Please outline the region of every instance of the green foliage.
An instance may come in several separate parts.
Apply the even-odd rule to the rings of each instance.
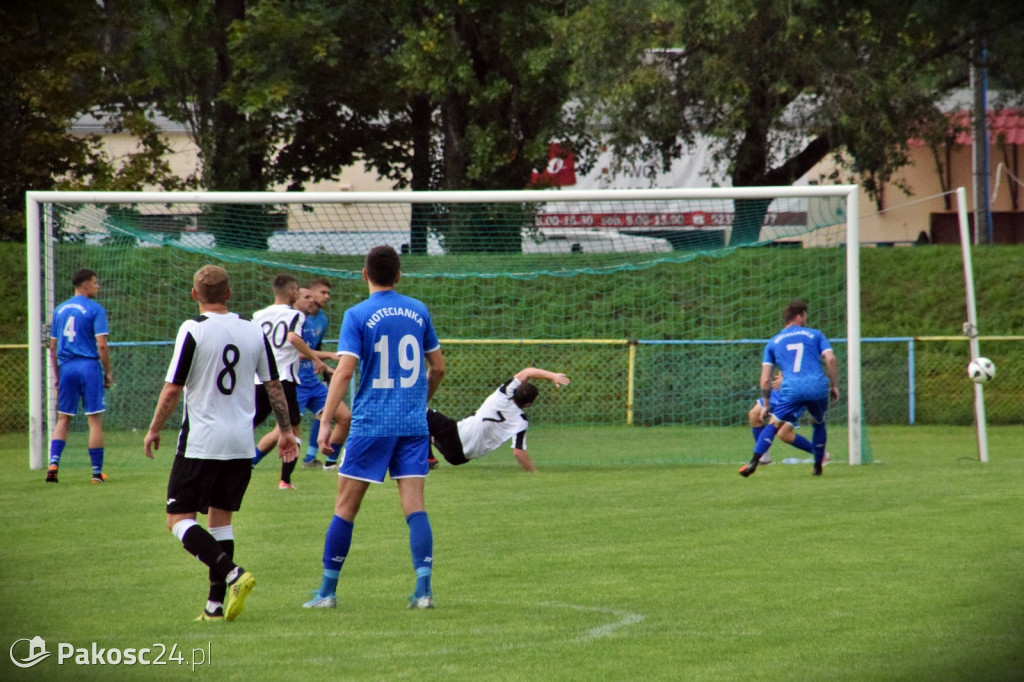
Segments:
[[[57,189],[136,190],[149,186],[182,190],[188,181],[172,178],[166,158],[167,147],[139,107],[126,102],[122,109],[114,104],[126,95],[117,91],[116,84],[102,75],[117,70],[105,48],[116,39],[124,16],[119,3],[112,9],[103,8],[100,3],[11,3],[0,9],[0,23],[5,27],[0,40],[0,89],[6,94],[0,101],[0,151],[5,159],[18,159],[1,165],[0,172],[0,241],[24,241],[24,191]],[[97,135],[74,135],[69,131],[73,122],[87,111],[105,118],[109,130],[134,134],[139,138],[139,150],[118,161],[111,159]]]
[[[879,428],[871,433],[879,465],[848,467],[837,455],[821,479],[812,479],[807,466],[774,465],[743,481],[735,472],[751,445],[748,429],[530,428],[530,447],[540,473],[525,475],[505,450],[457,468],[442,465],[427,478],[427,507],[435,536],[434,611],[410,613],[404,605],[415,578],[409,562],[408,534],[393,485],[372,486],[360,511],[350,554],[340,577],[337,611],[300,608],[320,582],[322,550],[338,477],[298,468],[295,491],[279,491],[277,462],[266,460],[255,470],[241,510],[234,518],[237,560],[256,575],[258,585],[234,623],[193,623],[207,598],[208,573],[167,530],[163,508],[175,430],[168,428],[155,461],[142,456],[142,433],[108,433],[104,486],[92,486],[83,433],[69,442],[56,486],[26,467],[24,435],[0,435],[0,461],[7,477],[0,512],[12,520],[0,532],[5,557],[0,586],[5,612],[0,631],[8,649],[19,638],[42,636],[52,654],[29,673],[0,662],[6,678],[121,680],[180,678],[231,680],[629,680],[833,680],[843,682],[906,680],[1009,680],[1019,677],[1024,640],[1018,589],[1024,546],[1019,499],[1024,476],[1019,425],[990,430],[991,462],[979,465],[971,428]],[[57,665],[57,642],[109,650],[174,644],[189,658],[193,648],[210,649],[211,660],[199,666]],[[67,579],[55,579],[54,569],[70,557]],[[786,456],[783,444],[775,444],[776,462]]]
[[[573,42],[574,77],[582,105],[578,115],[606,127],[606,136],[623,162],[637,158],[660,159],[666,167],[697,134],[714,139],[715,178],[727,175],[734,186],[789,185],[830,154],[843,150],[852,158],[851,167],[873,192],[907,161],[907,142],[941,119],[936,107],[951,90],[962,87],[972,57],[970,45],[987,36],[1002,36],[1024,27],[1024,15],[1019,6],[999,14],[1006,23],[995,29],[993,9],[977,2],[914,4],[874,1],[842,5],[809,1],[693,0],[596,0],[575,17],[577,38]],[[1019,63],[1021,48],[998,38],[1001,59]],[[1020,77],[1010,69],[1007,82],[1020,83]]]

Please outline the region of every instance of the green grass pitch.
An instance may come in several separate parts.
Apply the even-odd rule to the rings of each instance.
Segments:
[[[235,623],[193,623],[206,599],[207,572],[166,529],[163,508],[174,433],[169,430],[155,462],[142,455],[141,434],[108,433],[106,485],[92,486],[82,433],[72,434],[57,485],[44,485],[42,471],[29,471],[24,434],[0,434],[0,458],[6,471],[0,490],[0,599],[4,648],[39,635],[52,655],[29,670],[16,669],[7,654],[0,656],[1,679],[418,680],[1007,680],[1024,678],[1024,427],[990,428],[991,462],[978,463],[972,428],[872,427],[869,433],[875,463],[855,468],[835,460],[820,479],[810,477],[809,465],[772,464],[745,480],[736,473],[750,449],[749,429],[532,428],[530,448],[541,473],[525,475],[505,450],[460,468],[442,466],[427,480],[427,504],[435,535],[435,610],[410,612],[404,607],[414,581],[406,530],[393,484],[372,487],[356,523],[353,547],[340,579],[337,611],[300,609],[319,582],[324,531],[332,514],[336,475],[299,468],[293,477],[298,489],[279,492],[276,459],[260,464],[235,524],[237,559],[257,576],[258,585]],[[90,650],[177,646],[186,660],[162,666],[57,663],[59,642]],[[795,452],[778,442],[772,449],[777,462]],[[192,649],[210,657],[191,670]],[[834,453],[845,448],[837,429]],[[13,650],[25,658],[27,642]]]

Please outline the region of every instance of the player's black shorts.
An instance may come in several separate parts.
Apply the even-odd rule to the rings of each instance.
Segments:
[[[434,410],[427,409],[427,420],[431,443],[451,465],[460,465],[469,461],[465,456],[459,435],[456,421]]]
[[[179,454],[174,457],[167,490],[167,514],[207,513],[209,507],[235,512],[239,510],[251,477],[252,465],[251,457],[228,460],[212,460],[185,457]]]
[[[296,384],[290,381],[281,381],[287,402],[289,411],[290,425],[294,427],[300,425],[302,412],[298,402]],[[256,389],[256,411],[253,422],[254,428],[262,424],[273,411],[266,388],[264,384],[257,384]]]

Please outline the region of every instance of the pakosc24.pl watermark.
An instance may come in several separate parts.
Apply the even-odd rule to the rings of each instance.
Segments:
[[[188,666],[193,672],[197,666],[212,664],[212,647],[208,641],[205,648],[181,648],[176,644],[155,643],[143,647],[121,648],[107,647],[101,648],[94,641],[89,648],[77,647],[69,643],[57,643],[55,664],[60,665],[121,665]],[[31,668],[50,657],[53,652],[47,651],[47,644],[40,635],[30,639],[26,638],[17,640],[11,645],[10,654],[12,662],[20,668]]]

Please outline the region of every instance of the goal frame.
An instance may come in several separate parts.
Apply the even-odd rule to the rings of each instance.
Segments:
[[[35,470],[43,468],[47,441],[55,416],[51,399],[49,414],[44,414],[44,371],[48,377],[53,368],[44,369],[45,343],[42,332],[55,304],[55,283],[53,279],[53,235],[43,236],[44,219],[43,206],[52,203],[79,204],[146,203],[242,204],[403,203],[407,204],[510,203],[553,200],[552,190],[373,192],[166,192],[26,191],[26,236],[29,366],[28,371],[29,467]],[[655,189],[637,190],[557,190],[558,201],[619,201],[715,199],[724,200],[803,198],[845,198],[846,224],[845,234],[848,430],[849,464],[861,465],[862,439],[861,347],[859,188],[856,184],[831,186]],[[42,303],[46,294],[46,310]]]

